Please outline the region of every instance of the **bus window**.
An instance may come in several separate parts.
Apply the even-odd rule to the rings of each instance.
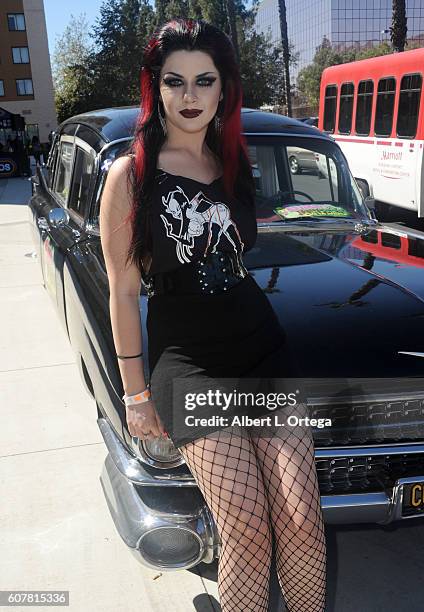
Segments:
[[[375,134],[378,136],[390,136],[392,128],[396,83],[394,78],[383,78],[378,82],[377,103],[375,121]]]
[[[353,83],[344,83],[341,85],[340,100],[340,105],[339,116],[338,129],[339,133],[344,134],[350,134],[351,130],[352,117],[353,105],[354,87]]]
[[[324,131],[332,133],[334,132],[336,111],[337,97],[337,85],[330,85],[326,87],[325,94],[324,118],[323,127]]]
[[[419,112],[422,78],[418,73],[414,75],[406,75],[402,77],[400,89],[400,94],[398,115],[397,122],[397,136],[402,137],[414,138],[416,134]]]
[[[374,86],[373,80],[360,81],[358,87],[357,101],[355,125],[356,134],[364,136],[368,136],[370,132],[371,117]]]

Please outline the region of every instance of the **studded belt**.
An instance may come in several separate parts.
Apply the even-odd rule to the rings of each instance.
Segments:
[[[242,281],[249,274],[244,265],[240,253],[222,252],[210,253],[196,261],[184,264],[175,270],[164,273],[158,273],[152,276],[146,285],[148,298],[154,295],[169,294],[177,295],[186,294],[213,294],[228,290]]]

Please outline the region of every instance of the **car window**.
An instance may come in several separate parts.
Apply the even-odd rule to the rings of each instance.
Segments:
[[[85,212],[89,203],[88,201],[90,185],[93,174],[94,164],[95,160],[92,154],[76,145],[74,169],[68,204],[68,208],[75,211],[83,217],[85,216]]]
[[[45,174],[48,186],[51,187],[53,184],[55,172],[55,168],[58,156],[59,148],[59,140],[57,137],[53,142],[49,153],[45,168],[46,172]]]
[[[63,201],[66,204],[68,198],[71,178],[74,146],[73,142],[61,141],[59,151],[57,169],[55,173],[54,191]]]
[[[286,138],[282,139],[263,139],[254,144],[250,142],[248,150],[256,187],[256,206],[258,223],[280,222],[294,218],[323,217],[363,217],[366,213],[362,200],[343,156],[336,145],[323,141],[308,139]]]

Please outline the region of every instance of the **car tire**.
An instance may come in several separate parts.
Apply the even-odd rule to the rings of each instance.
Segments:
[[[299,174],[300,172],[300,168],[299,163],[296,157],[295,156],[291,156],[289,159],[289,164],[291,173],[294,174]]]

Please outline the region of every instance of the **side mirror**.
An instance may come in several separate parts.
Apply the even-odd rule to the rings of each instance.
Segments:
[[[371,216],[371,218],[375,220],[376,221],[378,221],[376,213],[375,203],[375,199],[371,196],[367,196],[365,199],[365,203],[370,212]]]
[[[48,214],[48,220],[50,225],[54,227],[60,227],[69,223],[70,216],[68,211],[62,208],[58,207],[50,210]]]

